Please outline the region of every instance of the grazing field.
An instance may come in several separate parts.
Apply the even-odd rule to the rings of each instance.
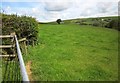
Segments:
[[[49,81],[80,81],[90,81],[94,80],[95,81],[99,80],[106,81],[110,80],[110,81],[114,80],[118,80],[118,31],[116,30],[98,27],[89,26],[87,25],[85,26],[73,24],[60,24],[62,25],[54,24],[40,24],[39,27],[39,44],[33,47],[31,46],[28,47],[28,55],[23,57],[24,58],[26,62],[31,61],[32,80]]]

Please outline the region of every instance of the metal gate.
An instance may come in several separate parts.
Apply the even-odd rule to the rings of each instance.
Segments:
[[[0,49],[4,50],[7,49],[11,49],[13,51],[12,54],[5,54],[1,53],[0,58],[2,58],[2,76],[3,82],[8,81],[25,81],[29,82],[28,76],[26,70],[22,55],[20,48],[20,46],[16,35],[15,34],[13,35],[2,35],[1,34],[0,39],[10,39],[11,42],[12,40],[12,44],[10,45],[0,45]]]

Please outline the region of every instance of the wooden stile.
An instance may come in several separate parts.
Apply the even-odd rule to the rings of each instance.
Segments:
[[[11,35],[0,35],[0,38],[10,38],[14,36]]]
[[[12,45],[0,45],[0,48],[11,48],[15,46]]]
[[[15,55],[0,55],[0,57],[15,57]]]

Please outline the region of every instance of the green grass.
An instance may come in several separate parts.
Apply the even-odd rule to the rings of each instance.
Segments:
[[[2,82],[2,59],[0,57],[0,82]]]
[[[15,59],[14,59],[10,61],[11,60],[7,58],[3,58],[1,62],[1,66],[2,65],[0,69],[0,78],[1,76],[0,81],[21,81],[22,80],[21,77],[20,71],[19,62]]]
[[[39,44],[33,47],[29,46],[28,50],[29,54],[23,58],[27,61],[32,61],[31,69],[32,73],[33,80],[50,81],[73,81],[77,80],[84,81],[90,81],[95,80],[93,81],[99,80],[106,81],[110,80],[110,81],[114,80],[118,80],[118,32],[119,31],[110,29],[97,27],[89,26],[83,26],[72,24],[63,24],[59,25],[55,24],[40,24],[39,27]]]

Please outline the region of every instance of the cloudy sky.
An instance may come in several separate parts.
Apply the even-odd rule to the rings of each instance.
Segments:
[[[59,18],[64,19],[70,19],[88,17],[92,17],[109,16],[117,16],[118,14],[118,1],[120,0],[10,0],[4,0],[2,1],[2,5],[1,7],[4,11],[4,13],[11,14],[15,14],[17,13],[19,15],[26,15],[34,17],[39,21],[42,22],[47,22],[54,21]]]

